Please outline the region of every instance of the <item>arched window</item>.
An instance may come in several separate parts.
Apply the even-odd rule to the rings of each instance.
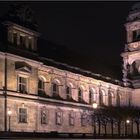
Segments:
[[[103,96],[101,91],[100,90],[99,97],[99,105],[103,105]]]
[[[119,106],[120,106],[120,96],[119,91],[117,91],[116,100],[116,105]]]
[[[89,104],[93,104],[91,103],[96,102],[97,97],[95,88],[91,88],[89,91]]]
[[[78,101],[81,102],[83,101],[83,92],[81,88],[79,88],[78,91]]]
[[[38,93],[46,92],[45,91],[45,80],[41,77],[39,77],[38,82]]]
[[[101,89],[99,91],[99,105],[101,106],[105,105],[105,91]]]
[[[89,91],[89,104],[92,104],[93,102],[93,93],[90,89]]]
[[[112,106],[112,95],[110,91],[108,93],[108,106]]]
[[[66,86],[66,97],[67,99],[71,99],[72,97],[71,88],[68,86]]]
[[[56,83],[52,83],[52,93],[54,97],[59,96],[59,85]]]

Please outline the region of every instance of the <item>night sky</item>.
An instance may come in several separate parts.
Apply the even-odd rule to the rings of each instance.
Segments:
[[[85,58],[90,60],[91,64],[93,59],[99,60],[105,63],[116,65],[120,65],[121,60],[120,53],[123,51],[126,40],[124,24],[125,24],[127,15],[128,15],[130,9],[135,2],[130,1],[124,2],[119,1],[113,2],[106,1],[102,2],[83,2],[44,2],[23,2],[27,5],[32,8],[35,14],[36,19],[39,25],[39,30],[43,39],[44,38],[56,44],[64,46],[81,54],[85,56]],[[14,2],[0,2],[0,16],[7,12],[9,5]]]

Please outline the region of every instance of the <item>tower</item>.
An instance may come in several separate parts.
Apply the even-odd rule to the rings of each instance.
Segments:
[[[4,17],[3,15],[2,21],[4,25],[6,28],[7,35],[6,37],[9,44],[9,45],[14,47],[20,50],[25,50],[31,52],[36,52],[37,50],[37,41],[39,34],[37,31],[37,24],[34,17],[33,12],[30,8],[23,4],[13,4],[15,5],[11,5],[8,12]]]
[[[125,86],[129,86],[134,88],[135,89],[139,89],[140,87],[140,3],[138,3],[133,6],[132,7],[127,18],[127,23],[125,24],[126,32],[126,41],[124,53],[121,54],[121,55],[123,58],[123,81]]]

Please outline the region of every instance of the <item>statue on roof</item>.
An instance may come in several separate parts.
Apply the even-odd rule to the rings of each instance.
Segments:
[[[37,30],[38,26],[36,20],[35,20],[33,11],[27,6],[23,4],[12,4],[12,6],[11,4],[8,12],[5,17],[6,17],[6,20],[9,20],[18,24],[22,26],[24,26],[28,28],[30,28],[36,30]]]

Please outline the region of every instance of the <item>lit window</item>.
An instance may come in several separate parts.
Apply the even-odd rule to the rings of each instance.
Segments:
[[[78,100],[79,102],[83,101],[83,94],[81,89],[79,87],[78,92]]]
[[[47,124],[48,114],[49,113],[45,110],[47,109],[41,109],[41,124]]]
[[[70,112],[69,117],[69,124],[70,126],[74,126],[75,122],[75,113],[74,112]]]
[[[19,108],[19,123],[27,123],[27,109],[25,108]]]
[[[19,92],[23,93],[27,93],[27,78],[23,77],[19,77],[18,80],[18,86]]]
[[[86,114],[82,114],[81,117],[81,126],[86,126],[87,122],[87,115]]]
[[[71,99],[72,95],[71,97],[71,88],[67,86],[66,89],[66,97],[67,99]]]
[[[63,118],[63,114],[62,111],[58,111],[57,113],[56,111],[56,124],[58,125],[62,125]]]
[[[59,88],[58,84],[54,83],[52,85],[52,92],[53,96],[58,96],[59,94]]]

